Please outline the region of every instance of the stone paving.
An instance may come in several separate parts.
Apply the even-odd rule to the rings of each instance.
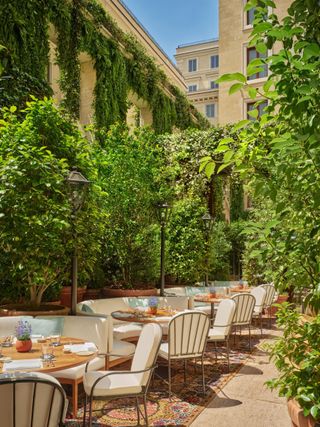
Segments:
[[[278,397],[277,391],[271,391],[264,385],[265,381],[276,376],[277,372],[273,364],[269,362],[269,358],[268,354],[259,348],[254,354],[252,358],[239,372],[219,393],[209,404],[205,410],[197,417],[190,427],[291,427],[291,422],[287,412],[286,399]],[[279,331],[273,330],[264,330],[264,332],[273,335],[278,335]]]

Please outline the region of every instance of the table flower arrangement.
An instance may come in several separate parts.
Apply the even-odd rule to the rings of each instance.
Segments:
[[[151,314],[157,314],[158,304],[158,299],[155,297],[151,297],[149,300],[149,307],[148,312]]]
[[[210,287],[209,290],[209,297],[211,298],[215,298],[216,296],[216,289],[214,287]]]
[[[16,342],[16,350],[19,352],[26,352],[30,351],[32,347],[31,334],[31,326],[29,322],[27,321],[19,320],[15,328],[15,335],[17,339]]]

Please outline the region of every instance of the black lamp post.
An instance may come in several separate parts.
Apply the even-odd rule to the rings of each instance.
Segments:
[[[165,228],[169,220],[170,215],[171,211],[171,206],[170,206],[166,203],[161,203],[157,205],[158,211],[157,209],[159,224],[160,222],[161,232],[161,247],[160,270],[160,295],[164,297],[165,277]]]
[[[74,315],[76,314],[77,297],[78,277],[78,262],[77,241],[76,220],[78,211],[81,209],[84,199],[86,191],[90,183],[80,172],[73,168],[70,173],[67,179],[69,186],[70,194],[70,198],[72,206],[72,215],[74,238],[74,249],[72,259],[72,276],[71,299],[71,314]]]
[[[206,244],[206,249],[205,268],[205,285],[207,288],[208,284],[208,274],[209,254],[209,236],[212,230],[213,224],[213,219],[211,215],[207,212],[202,217],[203,225],[204,225]]]

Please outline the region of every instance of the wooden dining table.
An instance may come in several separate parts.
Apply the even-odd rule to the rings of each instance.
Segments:
[[[156,314],[152,314],[147,311],[136,309],[130,310],[120,310],[112,312],[111,315],[114,319],[122,321],[138,323],[168,323],[174,315],[179,313],[179,311],[174,310],[158,309]]]
[[[69,337],[61,337],[61,344],[53,347],[53,359],[47,362],[43,362],[43,368],[29,369],[25,368],[17,369],[19,371],[34,371],[48,373],[65,369],[77,366],[87,362],[96,356],[98,350],[94,351],[82,352],[82,354],[69,352],[64,350],[64,345],[71,344],[82,344],[85,342],[80,339]],[[10,347],[2,347],[2,357],[0,357],[0,373],[4,372],[8,373],[14,372],[14,370],[3,371],[3,364],[12,361],[39,359],[41,359],[42,353],[42,345],[45,344],[50,345],[50,340],[41,340],[41,342],[33,342],[31,351],[25,352],[18,352],[16,349],[14,344]]]

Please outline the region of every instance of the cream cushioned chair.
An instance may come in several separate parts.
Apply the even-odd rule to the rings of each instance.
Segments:
[[[201,358],[203,392],[205,395],[204,367],[203,362],[204,351],[205,351],[210,323],[209,317],[204,313],[193,310],[175,315],[169,323],[168,328],[168,342],[160,345],[159,357],[161,357],[168,360],[169,399],[171,396],[171,361],[180,359],[184,361],[184,378],[186,382],[186,363],[187,359]]]
[[[0,425],[4,427],[62,427],[64,420],[67,406],[67,402],[65,393],[58,381],[54,378],[46,374],[29,372],[21,374],[4,374],[0,375]]]
[[[213,328],[210,328],[209,333],[208,342],[226,342],[228,369],[228,371],[230,367],[229,352],[230,354],[229,341],[229,337],[236,308],[236,303],[231,299],[226,299],[221,301],[218,307],[216,315],[213,326]]]
[[[124,342],[118,342],[114,345],[112,334],[112,324],[110,318],[104,317],[70,316],[62,316],[64,319],[64,324],[62,334],[64,336],[82,339],[87,342],[93,342],[101,353],[107,354],[106,358],[104,357],[95,357],[90,365],[91,370],[103,369],[116,359],[124,360],[135,351],[135,344]],[[74,417],[76,416],[78,407],[78,386],[83,380],[86,364],[84,364],[71,368],[52,372],[51,375],[59,380],[61,384],[68,384],[72,386],[72,404]],[[54,319],[61,316],[46,317],[38,317],[36,318]],[[114,356],[109,356],[110,352]]]
[[[87,365],[83,381],[86,397],[83,425],[85,425],[86,414],[87,410],[87,395],[89,399],[89,426],[91,427],[92,423],[92,403],[95,398],[113,399],[122,396],[135,397],[137,405],[138,425],[140,425],[140,420],[139,397],[143,397],[146,425],[148,425],[148,420],[146,402],[146,398],[150,381],[155,365],[156,358],[157,358],[162,337],[162,329],[158,324],[150,323],[143,326],[137,345],[130,370],[124,371],[96,371],[86,370],[91,366],[91,361]]]
[[[240,293],[235,295],[231,298],[236,304],[236,308],[233,320],[233,326],[237,327],[238,325],[240,328],[240,334],[242,326],[248,326],[249,332],[249,349],[251,349],[251,329],[250,329],[252,321],[253,314],[255,303],[255,297],[249,293]]]
[[[260,322],[261,338],[263,334],[262,314],[265,306],[265,302],[267,294],[265,289],[260,286],[255,288],[254,287],[251,291],[251,296],[252,294],[255,298],[255,303],[253,315],[253,318],[260,318]]]
[[[264,305],[264,309],[268,311],[269,315],[269,327],[271,328],[272,325],[271,320],[271,308],[274,302],[276,293],[275,289],[274,284],[263,284],[259,286],[266,290],[266,296]]]

